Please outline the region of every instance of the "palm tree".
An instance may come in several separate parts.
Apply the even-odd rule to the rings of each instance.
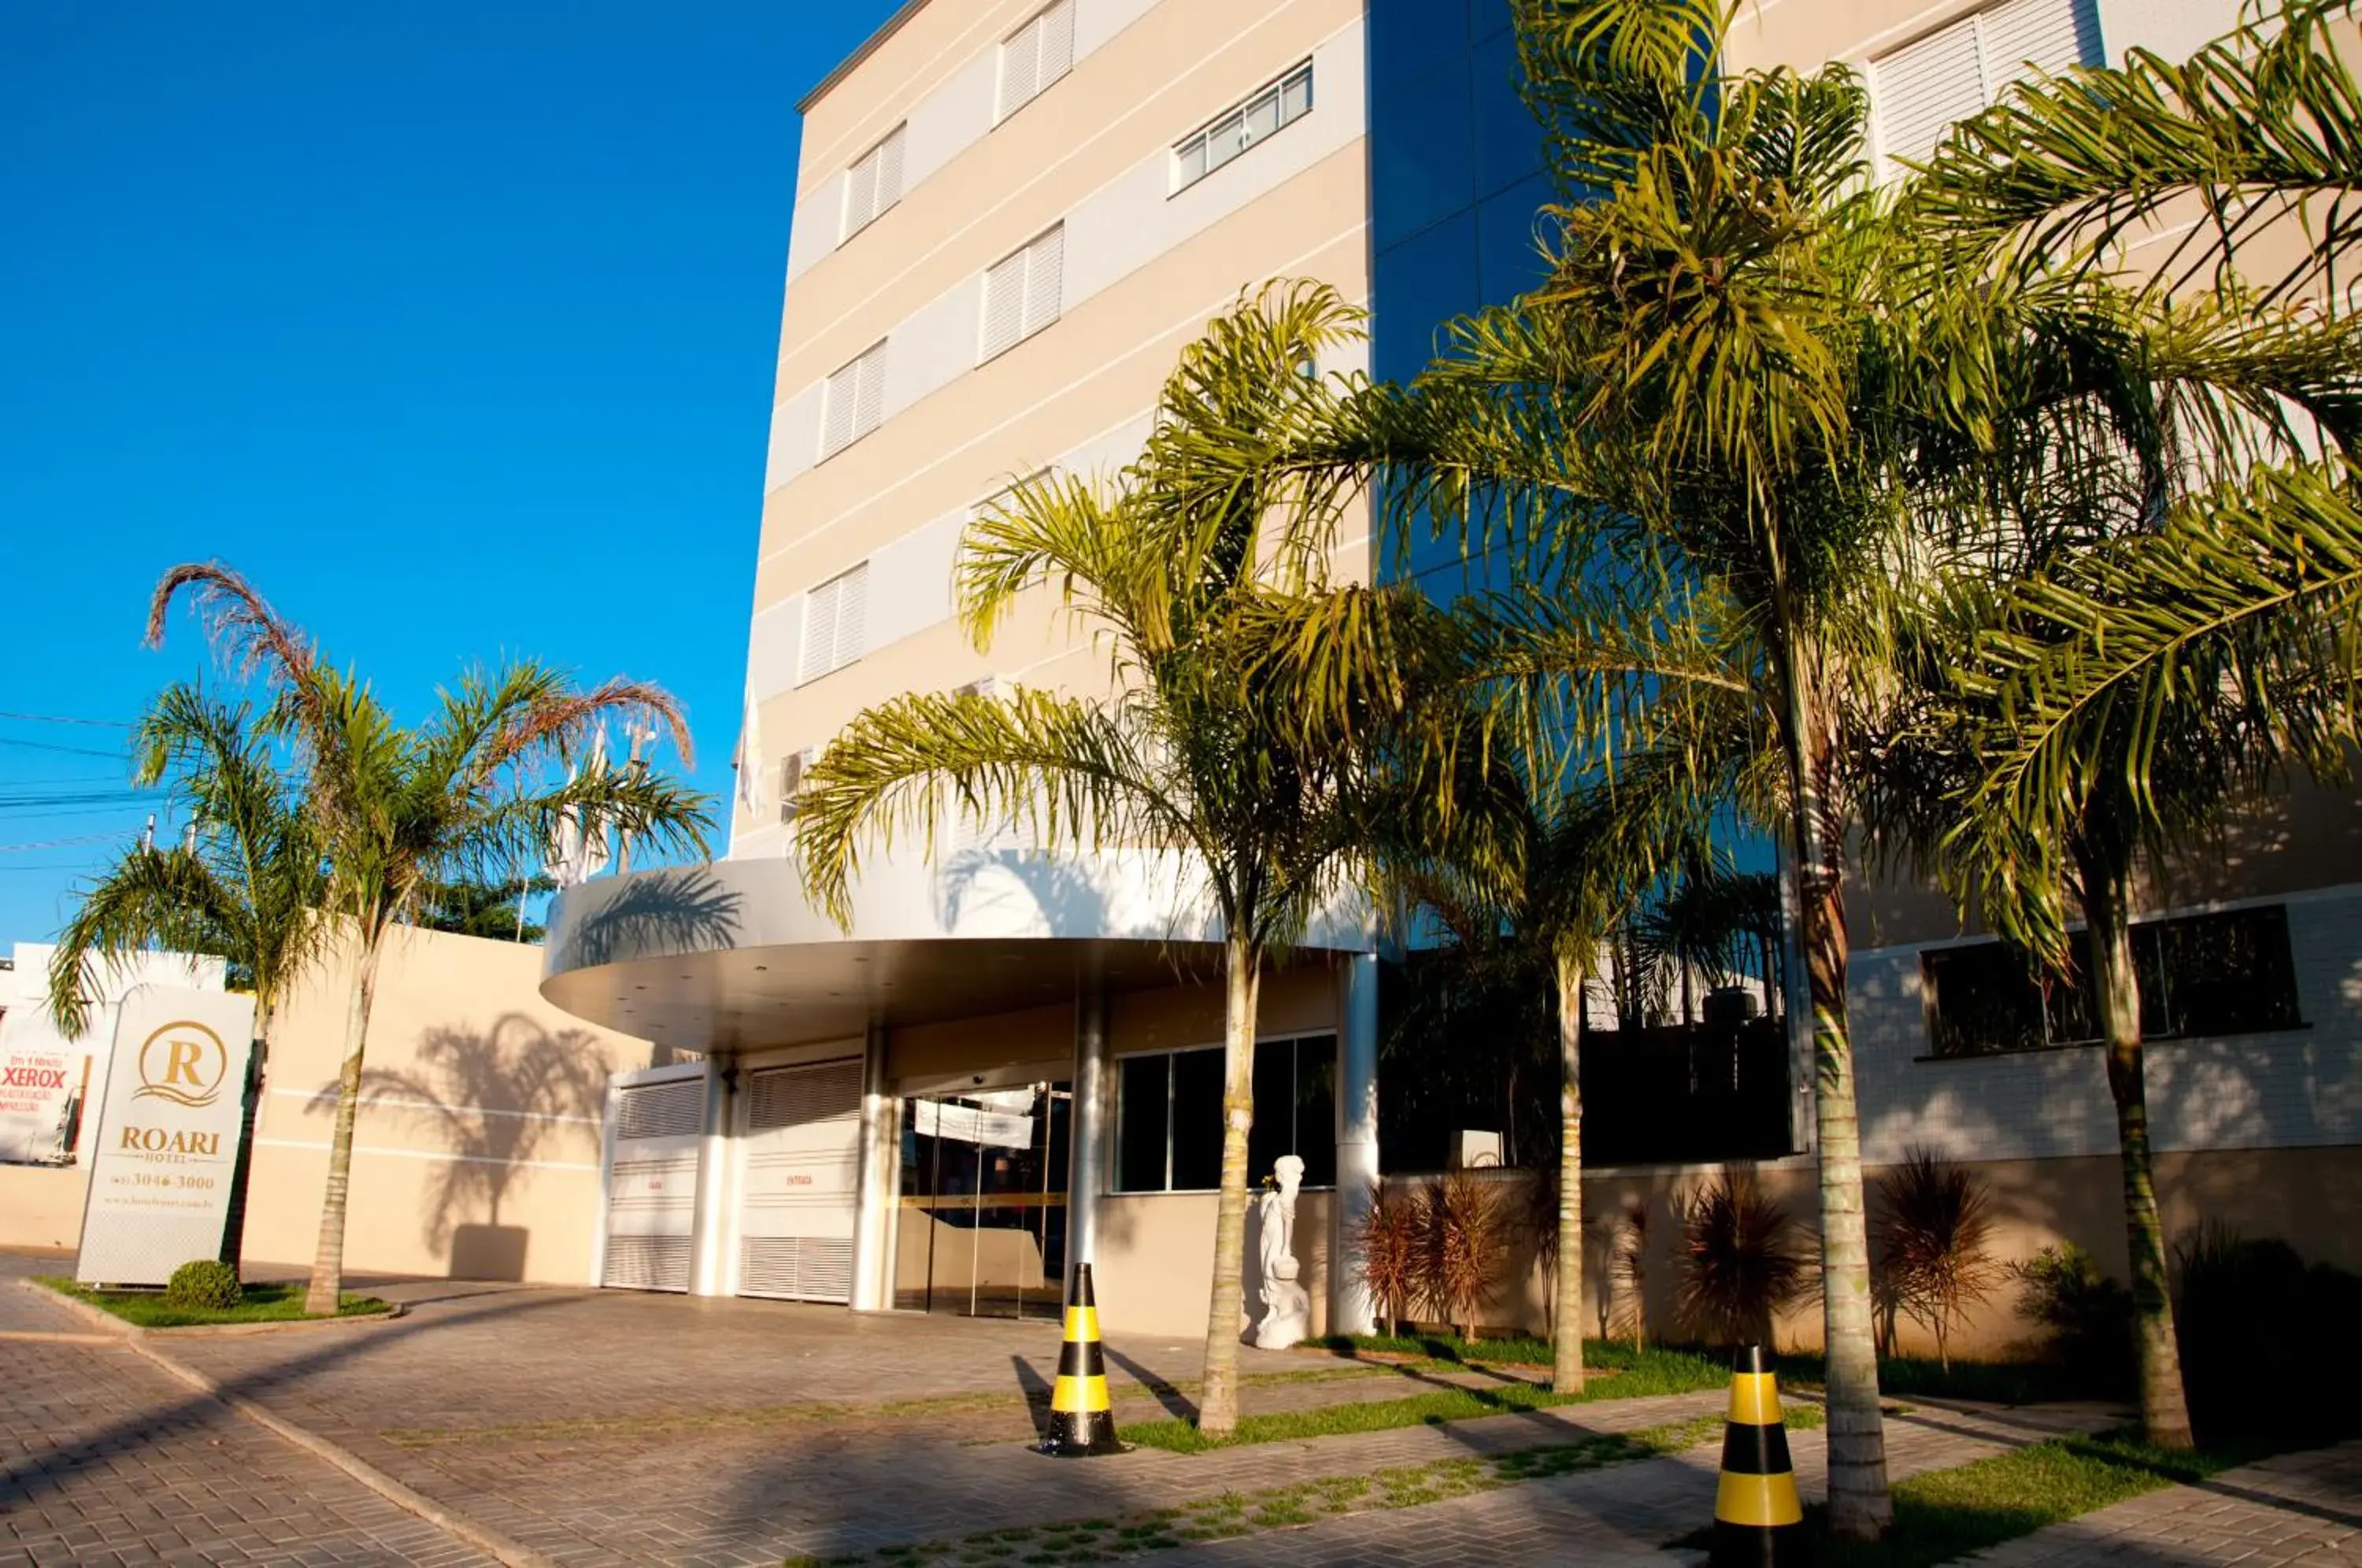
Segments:
[[[931,846],[946,810],[1016,825],[1042,845],[1110,846],[1182,860],[1201,878],[1223,940],[1225,1066],[1222,1156],[1199,1428],[1212,1435],[1233,1430],[1258,989],[1264,962],[1363,871],[1384,810],[1374,764],[1396,730],[1386,704],[1372,701],[1314,733],[1298,723],[1271,657],[1273,632],[1306,600],[1323,602],[1335,530],[1269,528],[1282,493],[1254,479],[1209,495],[1189,483],[1208,452],[1248,450],[1290,420],[1293,403],[1334,396],[1312,368],[1356,332],[1361,315],[1323,285],[1267,290],[1216,320],[1184,355],[1160,396],[1158,427],[1141,458],[1107,491],[1065,476],[1024,479],[966,535],[958,568],[962,619],[980,647],[1026,592],[1046,583],[1110,653],[1111,692],[1102,700],[1021,687],[1004,695],[910,693],[855,716],[807,773],[795,830],[813,897],[846,923],[866,842],[914,831]]]
[[[287,995],[320,955],[324,881],[319,844],[293,783],[279,769],[269,739],[258,733],[248,708],[211,699],[195,686],[177,683],[160,693],[133,731],[136,778],[145,787],[170,778],[193,830],[184,844],[160,850],[146,841],[129,848],[82,895],[51,957],[49,988],[50,1011],[63,1033],[79,1036],[89,1025],[89,1001],[100,966],[150,947],[216,955],[227,959],[233,986],[251,991],[255,1005],[252,1044],[243,1097],[240,1131],[219,1257],[235,1268],[239,1264],[257,1099],[276,1021]]]
[[[2352,474],[2298,467],[2242,480],[2232,493],[2199,496],[2158,533],[2093,545],[2012,586],[1964,670],[1954,724],[1982,766],[1945,804],[1955,815],[1941,847],[1959,891],[1981,904],[1995,926],[2064,968],[2069,952],[2060,904],[2070,900],[2085,920],[2091,999],[2116,1113],[2144,1422],[2150,1442],[2186,1449],[2194,1441],[2180,1372],[2148,1129],[2142,1008],[2130,939],[2136,868],[2166,862],[2217,833],[2234,803],[2263,793],[2292,766],[2343,778],[2357,725],[2356,636],[2362,634],[2362,525]],[[2283,558],[2346,581],[2341,592],[2299,592],[2256,610],[2259,546],[2290,528],[2305,546]],[[2193,627],[2192,608],[2246,597],[2234,616]],[[2162,620],[2178,627],[2171,654],[2141,649]],[[2112,640],[2131,641],[2131,674]]]
[[[2125,264],[2124,242],[2167,217],[2179,236],[2150,273],[2153,286],[2169,293],[2201,281],[2245,285],[2259,259],[2283,258],[2264,288],[2268,298],[2315,296],[2341,309],[2348,303],[2336,271],[2362,239],[2350,203],[2362,180],[2362,93],[2335,34],[2351,22],[2351,0],[2297,0],[2274,12],[2250,11],[2245,23],[2182,62],[2134,50],[2121,68],[2084,67],[2020,84],[1991,109],[1960,124],[1937,149],[1907,204],[1939,239],[1931,262],[1970,276],[1989,270],[2112,271]],[[2275,229],[2273,238],[2241,254],[2247,240]]]
[[[304,770],[306,808],[326,855],[326,910],[351,943],[355,962],[318,1244],[306,1293],[306,1312],[333,1315],[339,1301],[353,1134],[361,1092],[366,1037],[381,960],[390,929],[413,918],[438,880],[535,865],[545,852],[561,813],[571,811],[597,828],[626,831],[661,851],[701,851],[710,820],[706,799],[649,770],[593,770],[557,783],[549,777],[604,719],[664,723],[686,758],[690,741],[678,704],[657,686],[618,679],[585,690],[561,671],[530,661],[465,672],[423,724],[403,727],[359,677],[330,666],[235,572],[216,563],[176,566],[161,580],[150,603],[149,640],[160,643],[172,602],[184,591],[194,595],[217,657],[261,678],[271,694],[270,721],[292,741]]]

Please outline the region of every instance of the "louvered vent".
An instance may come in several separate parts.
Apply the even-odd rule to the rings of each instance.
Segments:
[[[684,1235],[611,1235],[607,1242],[602,1283],[611,1287],[680,1292],[689,1289],[692,1262],[691,1239]]]
[[[838,1238],[792,1237],[749,1237],[743,1242],[738,1291],[743,1295],[831,1302],[849,1301],[852,1255],[851,1241]]]
[[[859,1115],[861,1088],[861,1063],[855,1058],[812,1066],[769,1069],[750,1074],[747,1091],[747,1125],[749,1132]]]
[[[616,1132],[618,1141],[693,1135],[701,1130],[704,1087],[702,1078],[685,1078],[657,1084],[624,1088],[618,1094]]]

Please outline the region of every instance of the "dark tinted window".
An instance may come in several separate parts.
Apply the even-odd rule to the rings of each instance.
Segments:
[[[1117,1119],[1116,1191],[1150,1192],[1164,1190],[1166,1176],[1166,1143],[1171,1056],[1164,1054],[1120,1058]]]
[[[2268,907],[2136,923],[2131,934],[2145,1039],[2182,1038],[2235,1034],[2301,1027],[2285,907]],[[1921,962],[1929,994],[1934,1054],[1939,1056],[1974,1055],[2091,1043],[2100,1034],[2091,988],[2088,939],[2078,932],[2069,943],[2073,978],[2048,976],[2022,951],[1995,941],[1924,954]]]
[[[1224,1051],[1220,1048],[1176,1052],[1169,1058],[1173,1065],[1173,1097],[1171,1187],[1173,1190],[1208,1190],[1220,1186],[1222,1130],[1221,1108]]]

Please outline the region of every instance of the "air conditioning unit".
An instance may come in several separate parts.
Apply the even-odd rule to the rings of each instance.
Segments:
[[[778,819],[782,823],[793,823],[800,809],[799,797],[806,772],[815,760],[815,753],[810,747],[789,755],[781,760],[779,768]]]
[[[957,698],[979,697],[988,699],[997,695],[998,684],[996,676],[986,676],[962,684],[955,689],[954,695]]]

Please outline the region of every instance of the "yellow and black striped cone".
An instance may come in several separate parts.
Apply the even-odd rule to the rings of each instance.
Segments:
[[[1087,1457],[1123,1452],[1112,1418],[1089,1264],[1076,1264],[1073,1288],[1065,1313],[1064,1342],[1042,1453],[1061,1457]]]
[[[1709,1562],[1712,1568],[1787,1568],[1805,1561],[1806,1546],[1801,1506],[1781,1413],[1774,1375],[1766,1370],[1763,1347],[1754,1344],[1739,1350],[1735,1360]]]

